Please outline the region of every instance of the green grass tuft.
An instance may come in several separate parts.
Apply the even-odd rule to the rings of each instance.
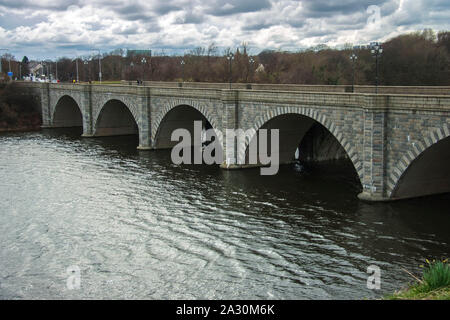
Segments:
[[[422,289],[426,292],[435,290],[443,287],[450,286],[450,263],[439,261],[428,264],[423,273],[423,282]]]
[[[427,264],[424,268],[422,279],[417,281],[406,290],[400,291],[388,296],[384,297],[384,299],[391,300],[450,300],[450,265],[447,259],[442,261],[432,261],[426,260]]]

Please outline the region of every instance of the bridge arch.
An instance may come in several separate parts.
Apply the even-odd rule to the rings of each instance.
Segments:
[[[165,106],[162,111],[156,118],[154,123],[152,126],[152,134],[155,148],[171,148],[178,142],[171,142],[170,138],[173,130],[180,128],[184,128],[190,131],[193,130],[193,121],[203,121],[206,129],[212,128],[215,132],[215,136],[218,140],[221,147],[223,148],[223,137],[215,118],[208,110],[207,106],[201,103],[196,103],[193,101],[186,102],[178,101],[174,101]]]
[[[82,109],[79,105],[74,98],[68,95],[62,95],[58,100],[53,110],[52,119],[52,126],[56,128],[61,127],[83,127],[83,113]]]
[[[409,151],[405,153],[393,170],[389,177],[387,194],[393,200],[409,198],[450,192],[450,131],[448,125],[446,124],[441,128],[436,129],[430,132],[417,142],[414,142]]]
[[[94,136],[103,136],[126,135],[139,134],[138,116],[137,111],[133,108],[128,107],[128,105],[118,99],[110,99],[99,108],[95,117]]]
[[[246,155],[250,143],[256,136],[259,130],[265,127],[269,122],[278,118],[287,117],[291,115],[298,118],[301,117],[305,120],[305,125],[313,125],[317,123],[324,127],[337,141],[344,150],[353,165],[358,176],[361,182],[363,179],[363,166],[354,147],[344,136],[337,126],[325,115],[311,108],[305,107],[278,107],[264,113],[264,114],[257,119],[254,125],[251,129],[251,134],[249,138],[245,140],[244,146],[238,151],[241,157]],[[297,146],[301,143],[301,139],[305,136],[303,135],[298,142]],[[302,134],[305,134],[307,130]],[[280,145],[280,151],[281,149],[281,143]]]

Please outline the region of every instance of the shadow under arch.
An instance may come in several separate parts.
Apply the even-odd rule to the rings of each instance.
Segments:
[[[52,128],[62,128],[83,127],[83,115],[81,109],[75,100],[71,97],[67,95],[63,95],[58,101],[56,105],[53,114]]]
[[[192,138],[191,145],[195,146],[199,145],[199,141],[194,141],[194,121],[201,121],[203,130],[214,129],[214,139],[218,139],[219,143],[221,142],[216,129],[206,115],[196,108],[185,104],[182,105],[179,105],[172,108],[165,113],[161,120],[157,122],[157,127],[155,136],[154,147],[157,149],[169,149],[174,147],[179,141],[171,141],[172,132],[177,129],[184,129],[188,130]]]
[[[354,150],[341,134],[336,134],[337,130],[335,126],[323,116],[312,117],[298,112],[281,112],[281,111],[265,117],[263,121],[260,119],[252,130],[251,135],[245,142],[245,160],[247,164],[251,158],[259,160],[258,147],[252,150],[257,154],[253,154],[250,147],[251,143],[256,143],[261,129],[267,129],[268,150],[271,150],[270,141],[270,130],[275,129],[279,129],[279,160],[280,164],[287,164],[292,163],[297,160],[295,156],[297,148],[300,152],[299,159],[312,162],[319,161],[317,162],[347,159],[350,162],[359,183],[361,186],[362,176],[362,167]],[[318,133],[321,137],[316,137]]]
[[[137,135],[139,132],[138,124],[129,108],[120,100],[112,99],[104,104],[99,113],[94,128],[94,136],[109,136],[132,135]]]
[[[450,193],[450,135],[432,144],[426,148],[413,160],[409,164],[400,176],[391,193],[391,200],[397,200],[425,196],[436,194]]]

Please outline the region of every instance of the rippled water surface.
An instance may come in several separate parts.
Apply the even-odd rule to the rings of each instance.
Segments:
[[[342,168],[341,172],[327,168],[311,171],[296,165],[283,167],[277,176],[260,176],[258,169],[239,171],[225,171],[213,166],[179,166],[171,164],[169,151],[136,151],[137,139],[133,137],[83,139],[72,132],[50,130],[34,133],[0,134],[0,299],[116,298],[157,299],[342,299],[374,298],[404,286],[411,280],[402,267],[417,273],[424,258],[449,256],[450,196],[444,195],[397,203],[372,205],[357,200],[358,186],[352,178],[352,171]],[[381,268],[381,292],[367,289],[367,267],[374,264]],[[77,290],[69,290],[66,285],[67,267],[80,267],[81,287]]]

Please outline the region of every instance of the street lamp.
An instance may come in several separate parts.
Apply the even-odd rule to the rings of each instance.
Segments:
[[[354,53],[353,52],[351,56],[350,57],[350,58],[352,61],[352,92],[354,92],[355,78],[355,65],[356,61],[358,58],[356,54]]]
[[[76,59],[76,82],[79,83],[79,75],[78,60],[78,56]]]
[[[134,63],[132,61],[130,64],[131,71],[130,69],[130,80],[132,80],[134,76],[134,69],[133,71],[134,67]]]
[[[147,61],[144,56],[141,60],[142,66],[142,81],[144,81],[144,73],[145,65],[147,62]]]
[[[182,82],[184,82],[184,70],[185,62],[183,58],[180,63],[182,67]]]
[[[229,87],[231,90],[232,86],[232,61],[234,57],[234,54],[231,52],[229,52],[228,56],[227,54],[227,58],[229,61]]]
[[[80,82],[79,81],[79,73],[78,62],[78,58],[77,56],[75,60],[76,64],[76,83]],[[72,62],[74,61],[73,59]]]
[[[255,60],[254,60],[251,56],[249,60],[252,76],[253,74],[253,69],[255,68],[253,68]],[[253,77],[252,78],[253,80]]]
[[[88,71],[88,76],[86,81],[89,81],[90,79],[90,72],[89,63],[87,59],[85,60],[84,60],[83,64],[86,65],[87,65]]]
[[[371,52],[374,57],[375,55],[376,63],[376,87],[375,92],[377,95],[378,91],[378,86],[379,80],[378,75],[379,71],[378,64],[379,57],[382,54],[383,50],[381,46],[382,45],[377,42],[373,42],[372,44],[371,42]]]
[[[47,59],[47,65],[46,63],[47,69],[47,70],[49,78],[49,82],[53,81],[52,80],[51,62],[52,61]]]
[[[101,53],[100,49],[93,49],[95,48],[91,49],[91,50],[96,51],[98,51],[99,69],[99,80],[100,84],[102,82],[102,78],[101,63]]]

